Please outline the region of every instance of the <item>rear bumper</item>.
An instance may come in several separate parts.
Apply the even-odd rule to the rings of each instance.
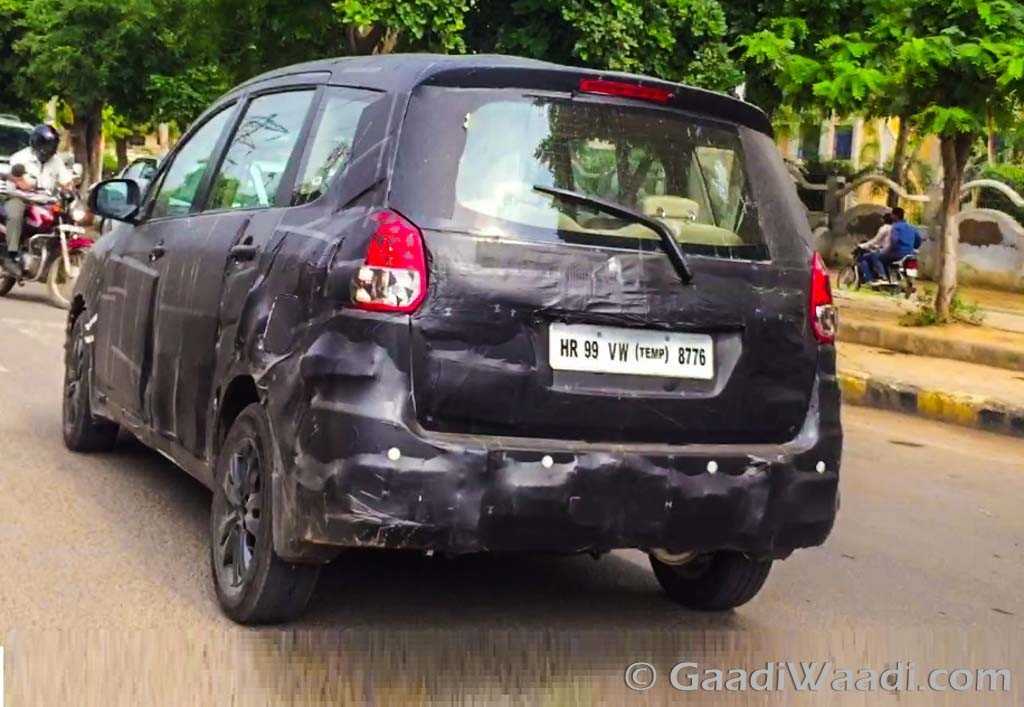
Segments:
[[[275,485],[275,547],[284,558],[295,560],[325,558],[342,547],[371,547],[431,550],[455,554],[488,551],[598,552],[621,548],[665,548],[674,552],[733,549],[763,556],[784,557],[797,548],[820,545],[830,533],[838,506],[838,486],[842,441],[840,398],[832,356],[824,352],[804,427],[792,441],[776,445],[607,445],[535,439],[464,436],[432,433],[394,421],[363,417],[355,407],[312,404],[299,426],[294,467],[286,469]]]

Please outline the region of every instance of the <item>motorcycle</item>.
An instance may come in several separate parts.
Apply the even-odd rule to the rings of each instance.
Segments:
[[[94,243],[81,224],[88,218],[88,212],[75,193],[63,190],[55,195],[47,192],[31,192],[11,189],[6,192],[8,197],[15,196],[27,201],[18,262],[22,270],[21,278],[15,278],[5,272],[0,272],[0,297],[7,295],[16,284],[21,285],[31,281],[46,283],[50,302],[64,309],[69,308],[74,286],[87,253]],[[6,216],[0,207],[0,241],[6,251]]]
[[[910,298],[915,291],[915,282],[918,277],[918,254],[916,251],[886,266],[886,278],[876,279],[871,282],[870,286],[882,289],[889,289],[903,293],[906,298]],[[852,264],[842,269],[837,277],[837,286],[841,289],[858,289],[864,284],[860,264],[861,259],[869,251],[858,244],[854,249],[852,255]]]

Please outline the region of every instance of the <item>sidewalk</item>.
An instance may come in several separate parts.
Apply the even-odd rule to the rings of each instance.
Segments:
[[[985,297],[973,301],[985,302],[982,308],[985,317],[982,325],[952,324],[939,327],[909,327],[900,325],[900,316],[917,308],[916,302],[869,292],[838,291],[834,293],[840,312],[840,341],[882,348],[905,353],[976,363],[1011,370],[1024,370],[1024,295],[1001,294],[1003,299],[998,299],[987,290]],[[964,296],[970,302],[975,291]]]
[[[838,348],[838,363],[844,403],[889,409],[955,424],[1024,437],[1024,373],[958,361],[905,354],[854,344],[840,344]]]
[[[900,314],[914,310],[918,303],[870,292],[834,292],[840,311],[839,368],[845,403],[878,407],[1011,435],[1024,436],[1024,296],[976,289],[962,293],[965,300],[978,303],[985,315],[983,326],[956,324],[937,327],[906,327],[899,324]]]

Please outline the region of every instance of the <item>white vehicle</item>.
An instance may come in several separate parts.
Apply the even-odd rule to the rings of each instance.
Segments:
[[[29,145],[29,137],[33,128],[32,124],[26,123],[15,116],[10,114],[0,114],[0,172],[6,173],[10,158],[16,152]]]

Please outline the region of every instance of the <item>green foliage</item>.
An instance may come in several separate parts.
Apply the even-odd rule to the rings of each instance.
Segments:
[[[737,45],[734,54],[743,61],[746,74],[747,98],[773,115],[788,109],[795,109],[799,112],[820,112],[819,103],[813,100],[813,94],[794,94],[791,86],[780,83],[781,69],[785,66],[795,79],[817,68],[812,56],[820,40],[845,32],[858,31],[864,27],[864,0],[733,0],[724,3],[732,40]],[[810,63],[802,59],[812,59]]]
[[[822,160],[818,158],[810,158],[803,161],[801,169],[807,180],[812,183],[824,183],[829,176],[841,176],[850,179],[858,172],[850,160]]]
[[[27,3],[24,22],[25,34],[14,46],[23,58],[24,79],[41,95],[57,95],[75,110],[97,110],[113,99],[125,99],[129,86],[137,91],[139,74],[135,68],[147,69],[147,52],[141,49],[149,44],[155,13],[154,4],[145,0],[127,0],[118,4],[100,0],[31,0]]]
[[[766,28],[740,38],[744,59],[755,67],[767,68],[778,80],[786,103],[811,103],[842,114],[856,112],[869,115],[911,115],[922,131],[947,136],[984,131],[991,110],[1004,110],[1024,89],[1024,5],[1006,0],[865,0],[863,17],[851,31],[816,38],[799,18],[776,19]]]
[[[18,79],[20,66],[20,61],[14,53],[9,51],[0,51],[0,112],[9,112],[17,114],[23,119],[27,119],[23,95],[21,91],[22,85]],[[0,0],[0,47],[11,48],[23,33],[20,24],[23,19],[24,4],[18,0]]]
[[[1016,164],[997,163],[984,165],[981,169],[979,177],[997,180],[1006,184],[1024,196],[1024,165]],[[1002,193],[992,189],[982,189],[980,193],[978,206],[985,208],[1001,211],[1010,215],[1020,223],[1024,225],[1024,208],[1017,207],[1013,202]]]
[[[465,16],[473,4],[473,0],[339,0],[332,5],[344,24],[362,28],[381,26],[398,36],[399,47],[407,49],[422,49],[461,53],[467,49],[462,35],[466,27]]]
[[[203,29],[203,11],[209,7],[201,0],[125,0],[116,3],[105,0],[28,0],[24,23],[25,32],[14,47],[21,57],[24,80],[38,96],[57,96],[77,114],[97,113],[110,104],[129,122],[144,122],[162,113],[185,119],[193,117],[197,106],[204,105],[227,85],[212,62],[215,48],[210,34]]]
[[[208,63],[194,66],[186,66],[177,74],[155,74],[150,76],[145,87],[150,106],[150,114],[152,122],[173,122],[183,126],[187,125],[206,108],[212,99],[229,89],[229,83],[222,68],[215,64]]]
[[[120,139],[126,138],[134,134],[137,126],[133,126],[129,121],[115,111],[113,107],[107,106],[102,113],[102,131],[104,138],[108,141],[114,141]]]
[[[511,0],[481,0],[468,19],[467,44],[474,51],[518,54],[563,63],[646,74],[714,89],[727,90],[740,84],[744,78],[729,56],[728,29],[724,10],[718,0],[621,0],[611,3],[594,0]]]
[[[102,157],[102,171],[104,178],[112,177],[118,173],[118,162],[116,156],[107,150]]]
[[[913,327],[924,327],[952,323],[960,323],[978,326],[984,323],[985,315],[977,303],[967,301],[955,293],[952,299],[948,318],[943,318],[936,309],[933,293],[926,289],[921,289],[916,296],[917,305],[915,310],[902,314],[899,321],[902,326]]]
[[[196,67],[208,64],[218,67],[225,77],[225,83],[230,86],[274,68],[319,58],[346,54],[346,28],[335,11],[332,0],[203,0],[205,21],[202,32],[213,51],[204,52],[203,57],[193,62]]]

